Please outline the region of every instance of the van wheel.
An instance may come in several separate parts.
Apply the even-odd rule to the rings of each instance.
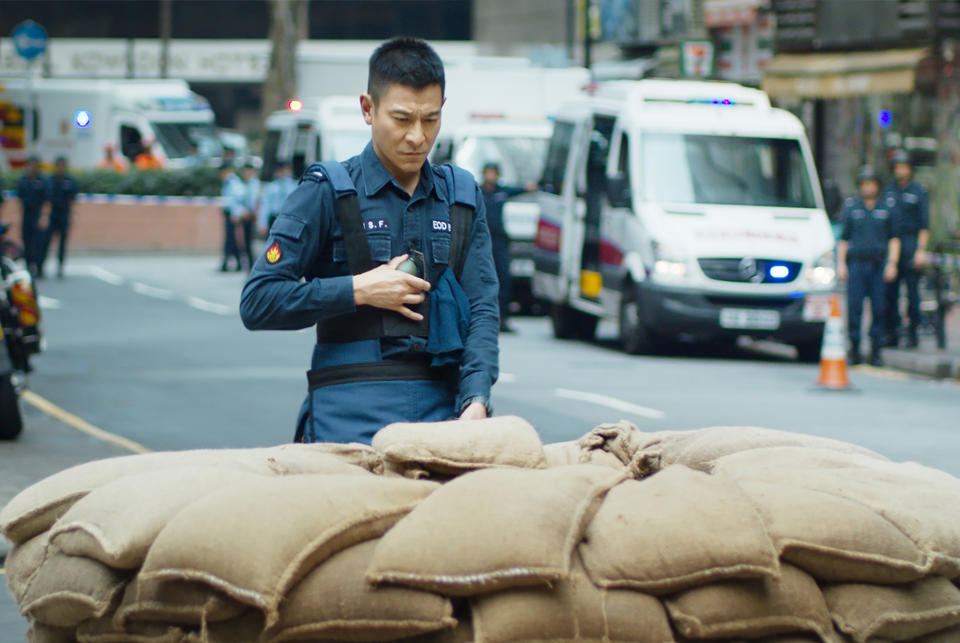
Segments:
[[[9,373],[0,376],[0,440],[11,440],[16,438],[22,430],[22,418],[18,398]]]
[[[639,298],[635,288],[632,284],[626,284],[622,296],[619,312],[619,339],[622,349],[629,354],[651,353],[654,347],[653,337],[651,333],[643,324],[640,317]]]
[[[810,363],[815,363],[819,361],[821,352],[821,341],[816,340],[812,341],[807,341],[794,344],[797,351],[797,360],[801,362]]]
[[[559,339],[574,339],[589,340],[594,338],[597,326],[598,318],[567,306],[556,304],[551,307],[551,318],[554,336]]]

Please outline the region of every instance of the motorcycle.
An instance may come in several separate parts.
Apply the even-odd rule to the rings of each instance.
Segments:
[[[23,423],[19,398],[26,382],[26,375],[31,371],[30,358],[41,351],[40,311],[32,276],[17,260],[20,253],[17,244],[3,237],[10,224],[0,224],[0,440],[14,440],[22,430]]]

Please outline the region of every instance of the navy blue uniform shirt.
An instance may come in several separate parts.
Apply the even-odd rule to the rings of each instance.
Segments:
[[[240,311],[244,324],[251,329],[298,329],[310,327],[319,320],[355,311],[353,286],[339,223],[335,211],[335,197],[329,181],[308,171],[284,203],[270,232],[265,251],[257,260],[241,295]],[[416,191],[411,196],[389,175],[369,143],[361,154],[343,163],[355,186],[373,261],[380,265],[414,247],[425,254],[427,263],[447,261],[450,240],[449,209],[452,200],[440,170],[425,162]],[[479,195],[460,283],[470,302],[469,331],[460,361],[458,402],[477,396],[488,398],[498,374],[498,283],[494,269],[484,205]],[[426,339],[418,336],[380,339],[384,359],[425,359]]]
[[[896,236],[895,226],[895,198],[888,196],[880,196],[872,209],[868,209],[860,197],[846,200],[843,214],[841,239],[847,241],[849,245],[847,254],[848,260],[885,260],[887,253],[889,240]]]
[[[507,238],[508,237],[503,218],[503,209],[506,201],[510,198],[525,192],[522,188],[502,185],[498,183],[494,189],[489,191],[481,187],[481,192],[486,210],[488,223],[491,236]]]
[[[17,196],[21,199],[25,212],[34,213],[38,214],[43,203],[49,199],[49,185],[46,178],[39,174],[35,177],[31,177],[25,174],[19,181],[17,192]]]
[[[929,230],[929,195],[927,189],[915,181],[911,181],[902,189],[895,181],[887,190],[887,196],[892,197],[896,202],[895,228],[896,236],[914,236],[921,230]]]
[[[55,175],[50,178],[49,185],[49,198],[51,205],[52,214],[56,215],[59,214],[64,215],[69,213],[72,203],[75,199],[78,191],[76,183],[73,178],[68,175],[60,177]]]

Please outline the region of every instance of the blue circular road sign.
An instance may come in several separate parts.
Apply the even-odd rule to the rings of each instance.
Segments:
[[[29,61],[34,59],[43,54],[46,50],[48,39],[47,33],[43,27],[37,23],[31,20],[27,20],[17,25],[11,33],[11,38],[18,54],[24,59]]]

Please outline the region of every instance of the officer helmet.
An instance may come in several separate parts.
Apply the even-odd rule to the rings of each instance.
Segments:
[[[907,151],[902,149],[898,149],[893,153],[892,161],[894,165],[899,164],[904,164],[911,165],[910,157]]]
[[[857,177],[859,183],[866,181],[878,181],[878,177],[872,166],[868,165],[863,165],[860,170]]]

